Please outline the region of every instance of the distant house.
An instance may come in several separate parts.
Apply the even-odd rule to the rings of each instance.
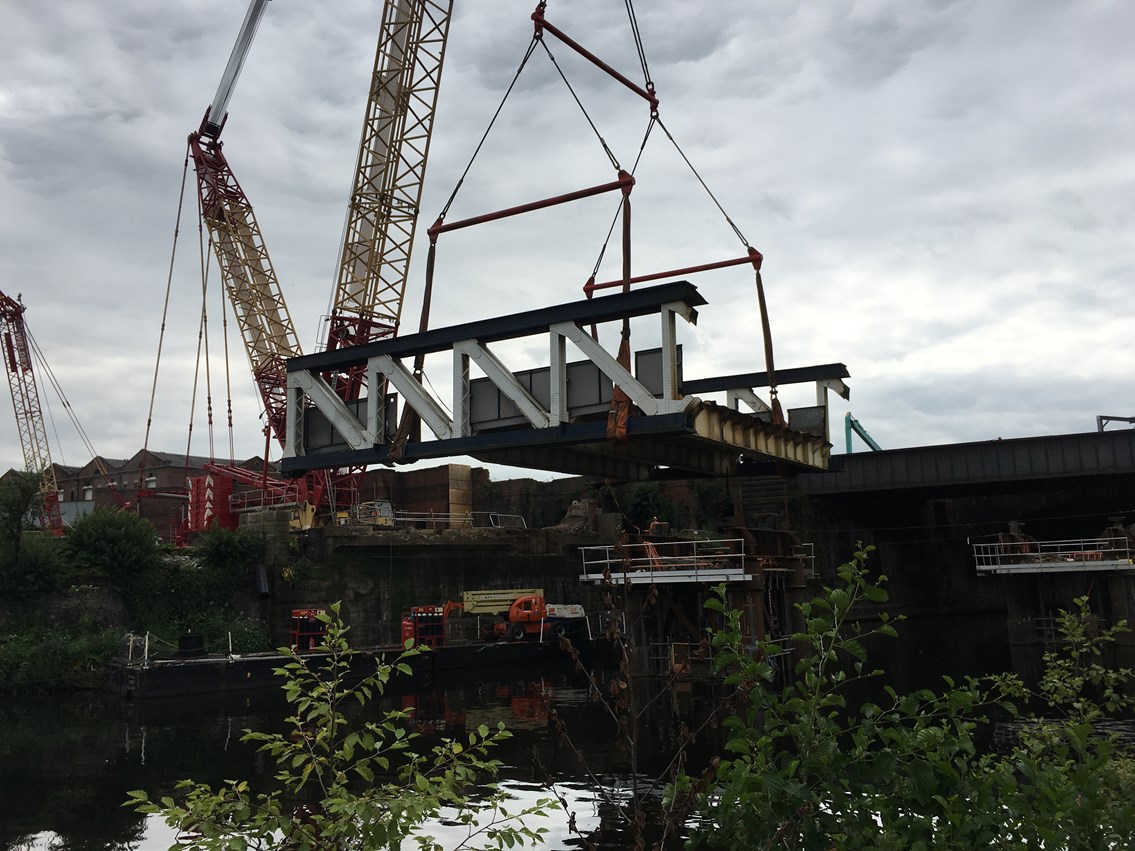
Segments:
[[[78,468],[56,464],[55,469],[64,524],[70,523],[100,506],[131,507],[152,523],[164,542],[174,542],[178,527],[182,524],[188,499],[188,479],[206,474],[205,466],[214,460],[203,456],[145,450],[140,450],[129,459],[92,458],[86,465]],[[257,472],[263,468],[263,459],[255,457],[237,465]]]
[[[128,507],[151,522],[164,542],[174,543],[183,529],[190,503],[189,480],[206,476],[213,458],[142,449],[126,460],[97,456],[81,467],[54,464],[62,517],[65,527],[99,507]],[[472,520],[474,481],[488,481],[487,471],[454,464],[416,470],[397,471],[386,468],[369,469],[359,480],[356,498],[361,503],[387,502],[394,506],[405,523],[415,518],[438,518],[438,522],[466,525]],[[253,473],[255,482],[263,472],[274,478],[279,476],[277,465],[254,456],[235,465]],[[233,489],[234,496],[242,496],[243,511],[253,510],[261,504],[246,497],[257,492],[257,486],[244,481]],[[228,461],[217,461],[227,467]]]

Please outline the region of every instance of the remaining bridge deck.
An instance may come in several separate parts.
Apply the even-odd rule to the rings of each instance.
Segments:
[[[979,485],[1025,481],[1135,474],[1135,428],[1115,431],[1021,438],[866,452],[834,456],[827,470],[803,473],[794,480],[808,494],[819,495],[920,488],[933,488],[945,493],[948,488],[970,489]]]

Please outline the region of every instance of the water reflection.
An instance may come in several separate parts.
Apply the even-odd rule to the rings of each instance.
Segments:
[[[100,695],[12,700],[0,710],[0,781],[7,793],[0,797],[0,847],[46,851],[101,851],[126,848],[142,851],[168,848],[174,837],[161,823],[120,806],[129,789],[145,788],[153,795],[168,794],[178,780],[189,777],[215,785],[227,778],[246,778],[257,788],[270,788],[273,764],[240,739],[243,729],[280,730],[286,707],[278,694],[268,692],[234,700],[168,700],[125,703]],[[581,769],[583,764],[616,799],[628,787],[635,760],[626,748],[611,747],[618,729],[599,694],[585,679],[566,673],[527,673],[448,688],[440,684],[416,692],[384,697],[380,709],[413,708],[414,726],[428,746],[432,737],[456,736],[480,726],[503,722],[515,734],[495,754],[506,766],[502,777],[508,789],[524,801],[546,796],[545,779],[552,778],[573,812],[578,829],[594,836],[617,835],[623,818]],[[667,763],[664,750],[673,740],[675,704],[649,693],[649,684],[644,684],[644,739],[639,751],[639,770],[647,781]],[[548,821],[548,848],[581,847],[567,835],[568,813],[556,812]],[[549,721],[553,710],[563,724],[557,727]]]
[[[275,766],[240,739],[243,729],[282,730],[286,706],[279,691],[271,690],[234,698],[126,702],[102,695],[14,699],[0,706],[0,847],[39,851],[155,851],[169,847],[175,837],[164,825],[121,806],[128,790],[144,787],[152,795],[167,794],[178,780],[189,777],[215,785],[227,778],[245,778],[257,789],[268,789]],[[501,720],[515,734],[495,755],[504,762],[503,783],[524,803],[547,795],[544,782],[551,777],[573,815],[577,829],[599,848],[627,848],[626,805],[633,789],[649,791],[647,806],[657,808],[673,754],[689,730],[699,731],[689,748],[689,767],[695,770],[720,748],[717,724],[705,724],[722,695],[709,683],[685,683],[665,689],[657,681],[638,681],[632,703],[642,715],[635,747],[620,743],[619,724],[607,708],[610,674],[592,683],[569,671],[539,669],[465,673],[465,681],[439,680],[419,689],[383,697],[382,709],[413,708],[415,729],[426,738],[460,735],[483,724],[493,727]],[[979,674],[1008,669],[1010,660],[1003,618],[993,617],[911,620],[902,626],[903,640],[878,642],[874,661],[888,670],[891,682],[901,691],[940,684],[941,675]],[[558,811],[547,820],[547,849],[582,848],[583,840],[568,831],[568,812]]]

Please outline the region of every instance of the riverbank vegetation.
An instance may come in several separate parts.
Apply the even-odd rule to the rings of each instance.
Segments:
[[[745,643],[740,613],[726,608],[723,588],[709,606],[721,619],[708,636],[714,668],[729,689],[701,730],[720,724],[725,730],[724,749],[701,773],[686,774],[681,754],[675,755],[673,773],[652,786],[668,786],[664,799],[635,801],[628,848],[872,849],[1121,849],[1135,836],[1135,803],[1128,792],[1135,777],[1135,756],[1114,732],[1113,720],[1132,716],[1132,671],[1106,664],[1125,622],[1101,627],[1081,598],[1059,616],[1060,643],[1044,656],[1044,673],[1034,685],[1009,674],[957,682],[945,677],[941,689],[899,694],[868,660],[871,643],[896,636],[902,627],[883,618],[870,626],[854,619],[856,606],[886,602],[885,578],[868,574],[868,547],[839,569],[839,581],[801,607],[804,627],[783,645]],[[188,781],[154,798],[139,789],[126,804],[162,818],[184,832],[179,847],[197,849],[278,847],[282,835],[300,849],[386,848],[389,841],[410,838],[430,848],[466,848],[481,840],[494,847],[545,847],[530,818],[549,811],[549,801],[520,813],[508,813],[506,801],[477,785],[497,769],[490,752],[507,731],[471,730],[467,744],[453,739],[419,754],[404,711],[378,711],[377,719],[352,728],[342,708],[350,702],[370,705],[405,662],[382,665],[361,689],[347,689],[338,676],[309,669],[301,658],[293,656],[283,671],[291,736],[246,732],[279,766],[280,791],[256,794],[240,781],[216,790]],[[328,646],[336,660],[350,654],[336,606],[328,620]],[[583,848],[590,845],[568,803],[549,777],[547,789]],[[446,808],[446,823],[461,825],[465,832],[445,845],[429,827]],[[616,718],[631,685],[616,678],[605,696]],[[619,725],[620,741],[631,733]]]
[[[856,604],[885,602],[884,580],[870,579],[864,550],[839,570],[840,583],[802,607],[806,627],[790,641],[804,652],[787,683],[779,683],[773,660],[792,648],[769,646],[756,658],[742,643],[739,613],[727,610],[719,599],[710,602],[725,618],[726,627],[714,633],[715,667],[735,689],[735,712],[724,719],[728,733],[724,755],[699,777],[679,776],[667,801],[673,815],[699,823],[687,845],[694,848],[839,849],[1125,849],[1135,834],[1135,804],[1130,795],[1135,756],[1109,729],[1108,720],[1131,715],[1132,672],[1104,663],[1125,623],[1101,629],[1082,597],[1058,617],[1059,646],[1044,655],[1044,673],[1033,686],[1012,673],[957,683],[947,677],[941,689],[899,694],[887,684],[884,672],[871,668],[865,647],[871,638],[897,635],[896,626],[885,621],[868,630],[851,618]],[[861,697],[853,705],[848,698],[852,690]],[[1011,731],[998,741],[995,730]]]
[[[263,621],[249,614],[247,600],[254,597],[254,570],[262,551],[262,541],[250,535],[219,529],[201,536],[192,547],[178,551],[160,544],[151,523],[128,511],[100,508],[76,520],[61,539],[34,528],[29,520],[38,506],[40,477],[12,472],[0,483],[0,582],[6,591],[0,607],[0,689],[91,687],[99,683],[102,665],[113,657],[127,632],[151,633],[172,643],[185,632],[199,632],[210,638],[209,649],[227,649],[230,632],[236,652],[271,649]]]

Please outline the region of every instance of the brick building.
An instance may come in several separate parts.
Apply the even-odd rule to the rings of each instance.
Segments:
[[[152,523],[163,541],[172,542],[178,527],[182,521],[187,500],[187,479],[205,474],[205,466],[212,460],[207,457],[146,450],[140,450],[129,459],[93,458],[81,468],[54,464],[63,522],[68,524],[99,506],[137,506],[139,514]],[[251,470],[262,470],[263,459],[255,457],[238,465]]]

